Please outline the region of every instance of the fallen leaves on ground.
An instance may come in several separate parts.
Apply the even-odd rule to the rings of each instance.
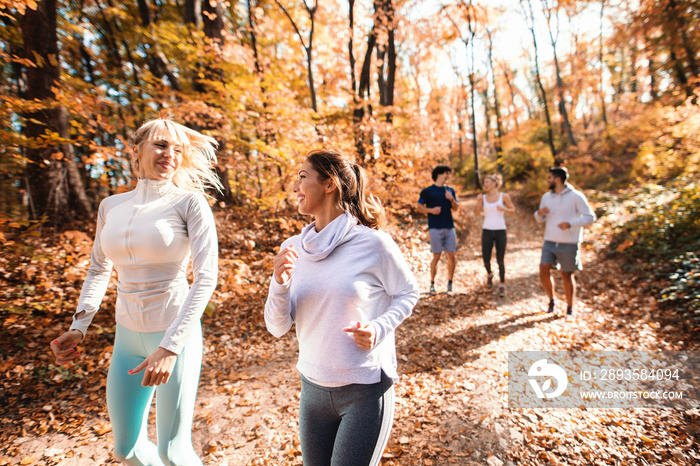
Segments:
[[[698,335],[672,315],[662,313],[647,291],[648,277],[633,277],[591,245],[584,248],[585,270],[580,275],[576,320],[566,322],[561,308],[553,315],[542,312],[546,303],[539,286],[538,270],[541,231],[526,211],[509,218],[507,297],[499,298],[486,288],[476,221],[464,213],[458,218],[460,244],[454,296],[423,294],[413,314],[396,332],[401,379],[395,387],[397,398],[394,428],[383,458],[382,465],[631,464],[696,465],[700,460],[700,411],[655,410],[512,409],[507,402],[507,352],[517,350],[699,350]],[[2,331],[0,342],[0,446],[0,464],[113,464],[111,431],[105,403],[105,379],[114,341],[114,282],[85,342],[79,345],[84,357],[74,366],[55,366],[47,343],[68,328],[89,258],[92,234],[77,230],[29,237],[22,242],[6,241],[0,259]],[[276,340],[266,332],[262,315],[276,247],[305,223],[298,218],[282,221],[255,216],[217,213],[221,255],[219,286],[204,320],[205,353],[192,438],[206,465],[301,465],[297,423],[299,380],[295,368],[297,345],[292,333]],[[427,291],[430,256],[425,225],[417,221],[391,230],[419,280],[422,292]],[[445,287],[445,262],[441,263],[437,279],[438,291]],[[605,244],[603,239],[589,238],[589,245]],[[468,198],[461,212],[469,211],[472,200]]]

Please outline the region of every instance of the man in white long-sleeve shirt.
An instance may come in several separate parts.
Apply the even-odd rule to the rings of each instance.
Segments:
[[[567,306],[567,315],[571,316],[573,312],[573,304],[575,293],[575,283],[574,272],[582,269],[579,253],[579,244],[582,238],[582,229],[595,221],[596,217],[589,205],[585,196],[566,182],[568,175],[567,169],[563,167],[554,167],[549,169],[547,180],[551,191],[544,194],[535,215],[536,221],[545,223],[544,241],[540,266],[540,277],[542,285],[549,298],[548,312],[553,313],[555,308],[554,293],[554,286],[550,272],[552,268],[559,264]]]

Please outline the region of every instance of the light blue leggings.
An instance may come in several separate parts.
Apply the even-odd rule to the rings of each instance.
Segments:
[[[142,387],[143,371],[129,376],[128,371],[136,367],[158,347],[165,332],[145,333],[135,332],[117,324],[114,348],[107,379],[107,404],[114,437],[115,449],[114,454],[117,459],[129,465],[160,466],[196,466],[202,464],[192,445],[191,428],[201,366],[203,347],[201,325],[197,327],[177,359],[174,369],[167,383],[152,387]],[[148,440],[148,417],[154,393],[156,393],[156,419],[158,446]]]

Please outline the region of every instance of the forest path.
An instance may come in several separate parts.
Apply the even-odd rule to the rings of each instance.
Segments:
[[[611,265],[597,258],[592,248],[583,248],[584,270],[579,276],[579,295],[573,320],[565,320],[562,299],[555,314],[543,313],[547,300],[539,284],[538,268],[543,230],[523,208],[508,218],[507,295],[503,299],[487,288],[480,250],[481,219],[472,217],[474,198],[464,198],[456,219],[460,238],[454,296],[444,295],[446,261],[441,261],[436,282],[440,295],[428,297],[430,253],[424,221],[410,229],[393,232],[420,283],[421,297],[412,316],[401,325],[396,334],[401,380],[396,384],[397,406],[393,432],[382,465],[390,465],[615,464],[696,464],[698,451],[698,413],[673,410],[632,409],[602,410],[559,409],[512,409],[507,403],[507,362],[508,350],[675,350],[683,346],[673,327],[656,325],[654,300],[627,287],[624,277]],[[299,380],[295,367],[298,346],[292,332],[277,340],[266,334],[261,325],[251,330],[249,338],[231,337],[226,328],[210,329],[205,338],[206,351],[195,415],[193,441],[205,465],[301,465],[297,427]],[[112,441],[105,409],[89,416],[74,436],[52,433],[42,437],[23,437],[15,441],[18,454],[4,464],[19,464],[19,459],[33,455],[37,461],[24,464],[68,465],[109,464]],[[262,317],[263,300],[255,307]],[[154,438],[153,413],[150,432]],[[557,276],[556,287],[562,289]]]
[[[586,238],[595,238],[582,245],[584,270],[578,274],[578,292],[573,319],[566,318],[560,277],[554,273],[558,307],[553,315],[544,312],[549,302],[540,285],[539,270],[543,228],[526,209],[518,208],[515,215],[507,216],[506,297],[497,298],[496,287],[488,290],[481,252],[481,218],[473,218],[474,198],[463,199],[457,218],[460,240],[455,277],[455,296],[428,296],[430,255],[426,245],[409,254],[423,293],[412,317],[401,326],[397,336],[402,378],[397,387],[398,399],[397,419],[387,455],[398,458],[385,464],[407,465],[596,464],[697,464],[700,455],[698,439],[699,413],[657,409],[516,409],[508,407],[508,351],[619,350],[681,350],[683,338],[672,325],[659,326],[654,299],[630,286],[632,279],[619,272],[617,265],[597,256],[593,244],[600,235],[586,231]],[[446,260],[441,260],[435,285],[439,292],[446,288]],[[494,253],[491,270],[498,276]]]

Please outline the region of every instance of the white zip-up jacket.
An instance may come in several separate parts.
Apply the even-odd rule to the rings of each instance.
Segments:
[[[299,255],[291,277],[285,284],[279,284],[273,274],[264,313],[267,328],[276,338],[286,334],[295,322],[299,347],[298,370],[309,379],[322,383],[339,384],[368,384],[380,382],[381,370],[395,381],[398,377],[394,333],[399,324],[410,315],[419,297],[417,283],[399,248],[388,234],[359,224],[356,218],[347,212],[335,219],[320,232],[316,232],[314,223],[305,227],[300,234],[285,241],[280,248],[284,249],[293,244]],[[352,335],[342,330],[354,321],[371,322],[376,329],[376,346],[370,350],[359,349]]]
[[[182,350],[192,330],[198,325],[203,312],[216,286],[218,269],[218,241],[213,214],[203,195],[176,187],[172,182],[140,179],[135,190],[106,198],[100,203],[95,239],[91,255],[91,261],[71,327],[85,334],[104,297],[113,266],[118,273],[118,291],[116,305],[116,323],[138,332],[166,332],[159,346],[178,354]],[[186,276],[191,254],[194,277],[191,289]]]
[[[545,222],[544,240],[556,243],[576,244],[582,240],[582,228],[594,222],[596,217],[583,194],[566,182],[564,189],[559,193],[548,192],[543,195],[538,209],[535,213],[536,220],[541,223]],[[557,226],[564,222],[568,222],[572,226],[564,231]],[[539,215],[539,210],[546,206],[550,211],[546,216]]]

